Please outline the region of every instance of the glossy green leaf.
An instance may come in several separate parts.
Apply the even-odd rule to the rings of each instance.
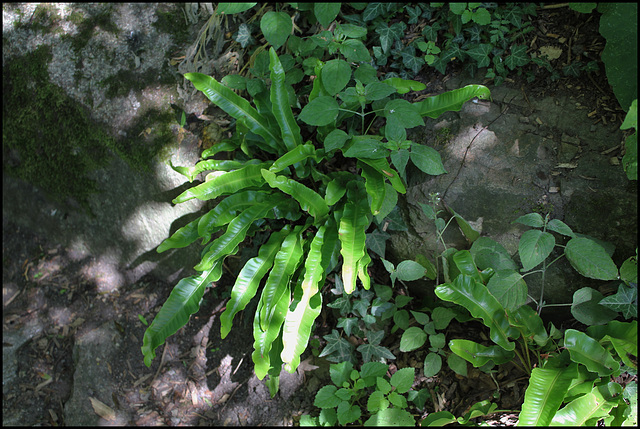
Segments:
[[[227,152],[235,150],[239,145],[231,140],[224,140],[216,144],[203,151],[201,156],[203,160],[204,159],[211,157],[220,152]],[[238,126],[236,123],[236,133],[238,133]]]
[[[272,266],[275,256],[280,249],[284,239],[290,232],[289,228],[284,228],[283,230],[272,233],[267,242],[261,246],[257,256],[246,262],[237,277],[235,283],[232,288],[230,300],[227,302],[225,310],[220,316],[221,328],[221,338],[224,339],[231,330],[234,317],[238,312],[243,310],[249,302],[255,295],[261,281]]]
[[[619,369],[619,364],[613,358],[610,353],[595,340],[584,333],[573,329],[568,329],[565,333],[564,342],[564,346],[569,350],[572,361],[583,364],[592,372],[596,372],[600,376],[605,376],[610,375]]]
[[[544,325],[543,321],[533,308],[532,308],[527,305],[523,305],[510,314],[510,321],[512,325],[523,329],[523,335],[526,337],[532,337],[538,346],[543,346],[547,344],[549,337]]]
[[[473,227],[460,215],[454,211],[450,206],[446,208],[453,214],[458,225],[460,229],[463,233],[470,243],[472,243],[479,238],[480,232]]]
[[[497,344],[507,350],[513,350],[516,344],[509,342],[508,337],[516,338],[520,335],[516,329],[510,326],[505,314],[505,310],[499,303],[489,292],[485,286],[477,282],[471,277],[461,274],[451,283],[446,283],[437,287],[435,290],[436,295],[441,299],[461,305],[469,311],[474,317],[482,319],[484,324],[490,328],[490,338]]]
[[[332,124],[336,119],[339,111],[339,106],[335,99],[329,96],[319,96],[308,103],[301,111],[298,119],[308,124],[308,125],[321,126]]]
[[[632,368],[637,368],[637,364],[629,357],[637,356],[638,344],[638,338],[637,319],[630,322],[622,322],[613,320],[603,326],[591,326],[587,328],[587,334],[597,340],[602,344],[611,343],[618,354],[619,358],[628,366]]]
[[[594,241],[583,237],[573,238],[567,243],[565,250],[565,255],[573,267],[583,276],[595,279],[604,280],[615,280],[618,276],[618,270],[615,264],[606,252],[603,247]]]
[[[487,283],[487,287],[489,291],[506,310],[513,311],[525,304],[527,297],[528,288],[521,274],[514,270],[497,270]]]
[[[188,246],[199,238],[198,229],[198,224],[203,215],[175,231],[170,237],[166,239],[158,246],[156,252],[161,253],[172,248],[182,248]]]
[[[252,132],[262,137],[265,141],[265,143],[275,148],[279,147],[280,136],[277,130],[273,129],[265,118],[256,109],[252,107],[248,101],[236,94],[231,89],[226,87],[218,82],[212,77],[199,73],[186,73],[184,76],[193,83],[196,88],[204,93],[210,101],[234,118],[238,120],[242,119]]]
[[[364,163],[359,162],[358,165],[361,169],[361,174],[365,181],[365,188],[367,193],[371,198],[371,210],[374,216],[379,213],[384,201],[386,189],[384,176],[379,172],[368,165]]]
[[[363,256],[358,262],[357,267],[357,276],[360,280],[362,284],[364,289],[366,290],[370,289],[370,285],[371,281],[368,272],[368,267],[371,262],[371,258],[366,250]]]
[[[616,312],[600,304],[604,296],[598,291],[589,287],[585,287],[574,292],[571,308],[571,312],[574,318],[580,322],[590,326],[593,325],[602,325],[618,317]]]
[[[142,350],[145,364],[149,368],[156,355],[155,352],[156,348],[164,343],[166,339],[187,323],[190,316],[198,311],[202,297],[207,285],[218,280],[222,274],[222,260],[199,275],[184,278],[176,285],[151,324],[144,333]]]
[[[572,379],[577,376],[577,368],[575,364],[567,368],[534,368],[529,381],[529,385],[526,390],[521,412],[519,416],[518,426],[548,426],[559,408],[571,384]]]
[[[311,243],[305,263],[304,278],[301,285],[302,295],[298,301],[294,301],[286,313],[283,331],[283,350],[281,354],[282,361],[286,364],[287,371],[294,373],[300,362],[300,356],[306,349],[314,322],[322,308],[322,296],[317,287],[324,276],[324,267],[322,263],[322,248],[324,244],[324,234],[326,227],[322,226],[318,230]]]
[[[252,357],[257,377],[262,380],[271,367],[271,360],[269,355],[273,342],[279,337],[291,299],[290,280],[298,265],[302,256],[302,244],[299,238],[301,227],[296,227],[283,241],[280,251],[276,254],[273,266],[263,289],[254,318],[254,350]]]
[[[316,153],[315,148],[312,144],[308,143],[306,144],[297,146],[276,160],[268,170],[274,173],[277,173],[283,170],[287,167],[303,161],[308,158],[315,156]]]
[[[413,104],[418,108],[418,110],[421,116],[427,116],[431,118],[437,118],[443,113],[447,111],[459,111],[464,103],[476,97],[482,100],[490,99],[490,91],[487,87],[480,85],[467,85],[467,86],[435,96],[427,98],[428,99]]]
[[[457,339],[449,341],[449,348],[457,355],[469,362],[475,367],[478,368],[485,365],[490,362],[493,362],[493,364],[498,365],[508,362],[514,359],[515,355],[514,351],[508,351],[497,345],[487,347],[469,340]]]
[[[346,203],[339,225],[339,237],[341,244],[341,253],[343,258],[342,277],[344,289],[347,294],[351,294],[355,289],[358,270],[358,263],[364,255],[366,251],[365,246],[366,237],[365,230],[369,223],[367,214],[370,210],[366,198],[361,198],[355,201],[351,200]]]
[[[208,236],[218,228],[227,224],[236,217],[238,212],[254,204],[263,202],[272,197],[271,193],[259,191],[241,191],[228,196],[223,200],[213,209],[201,217],[198,223],[197,228],[198,235],[202,237]]]
[[[251,164],[259,164],[258,159],[254,162],[246,163],[233,160],[204,160],[197,163],[195,166],[186,168],[184,167],[174,167],[172,164],[171,166],[176,172],[179,168],[183,169],[182,174],[189,178],[191,183],[199,173],[210,170],[219,171],[227,171],[236,170]]]
[[[444,426],[450,423],[453,423],[457,421],[456,417],[452,413],[448,411],[439,411],[437,412],[429,413],[427,417],[423,419],[419,422],[420,426],[434,427],[437,426]]]
[[[518,251],[524,271],[528,271],[534,268],[544,261],[551,253],[555,245],[555,239],[553,235],[549,233],[537,230],[529,230],[522,234],[519,242]]]
[[[299,203],[301,208],[307,212],[316,219],[324,218],[329,211],[329,207],[323,198],[316,192],[310,189],[304,185],[292,179],[282,176],[278,176],[270,171],[262,169],[262,175],[267,182],[272,188],[276,188],[293,197]]]
[[[388,162],[386,158],[374,159],[368,159],[359,159],[359,161],[365,163],[384,175],[389,181],[395,190],[400,193],[405,194],[406,190],[405,186],[397,171],[390,167]]]
[[[289,101],[289,95],[285,83],[285,72],[278,56],[272,46],[269,51],[270,61],[271,79],[270,96],[272,111],[280,128],[282,139],[287,150],[290,151],[302,144],[300,129],[293,115]]]
[[[213,241],[209,250],[205,253],[200,262],[193,268],[199,271],[207,270],[219,260],[233,253],[239,244],[244,240],[249,228],[253,222],[266,216],[269,211],[279,204],[283,202],[282,198],[275,196],[269,200],[263,203],[255,204],[244,210],[232,221],[229,224],[225,233]]]
[[[211,200],[225,194],[233,194],[241,190],[252,187],[258,187],[265,183],[260,172],[264,165],[248,165],[240,169],[223,173],[192,188],[186,190],[173,200],[174,204],[182,203],[191,199],[196,198],[202,200]]]
[[[460,250],[453,255],[453,260],[459,272],[465,275],[473,278],[477,283],[482,283],[482,279],[474,262],[471,253],[467,250]]]
[[[611,410],[617,403],[607,401],[601,394],[596,386],[588,393],[573,400],[555,414],[549,426],[585,426],[587,421],[593,419],[598,420],[602,418],[608,417]]]

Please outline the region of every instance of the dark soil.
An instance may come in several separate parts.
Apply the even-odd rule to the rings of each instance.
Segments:
[[[302,413],[310,413],[315,392],[327,379],[327,362],[317,358],[311,361],[319,370],[281,379],[282,393],[271,399],[265,386],[253,376],[251,310],[237,316],[232,332],[227,339],[221,341],[219,317],[224,308],[232,275],[227,273],[220,284],[206,292],[200,311],[159,350],[151,372],[144,366],[140,349],[145,328],[138,315],[153,315],[168,296],[173,285],[148,276],[133,284],[127,285],[117,294],[100,294],[87,273],[96,262],[91,259],[78,259],[72,250],[35,235],[3,217],[3,332],[26,326],[36,318],[46,328],[21,348],[19,354],[17,387],[3,394],[3,413],[16,408],[29,410],[32,425],[65,425],[63,406],[72,393],[74,368],[73,356],[74,338],[107,322],[112,324],[122,344],[115,359],[106,363],[110,372],[116,373],[119,386],[113,393],[116,414],[125,417],[115,423],[137,425],[271,425],[294,424]],[[514,366],[504,365],[495,376],[501,387],[499,391],[490,376],[472,368],[467,378],[460,377],[444,366],[438,377],[426,379],[420,371],[426,352],[401,353],[396,350],[400,340],[391,338],[390,349],[400,358],[391,364],[390,371],[409,366],[418,368],[415,389],[428,388],[433,394],[425,412],[447,410],[460,417],[474,402],[490,399],[504,412],[489,416],[489,425],[513,425],[527,385],[527,377]],[[598,32],[598,14],[583,15],[564,9],[541,10],[535,22],[537,38],[531,49],[550,44],[561,47],[566,54],[553,65],[558,69],[569,60],[566,53],[571,52],[571,60],[598,59],[605,42]],[[598,120],[622,122],[622,112],[606,80],[603,65],[599,62],[600,72],[578,78],[548,79],[548,72],[542,72],[532,84],[519,76],[506,83],[531,96],[571,93],[592,114],[585,127]],[[478,338],[485,334],[481,324],[452,324],[447,329],[447,338]],[[316,329],[315,336],[319,338],[328,333],[334,320],[329,314],[318,319],[326,321]],[[438,92],[438,84],[448,77],[430,75],[421,79],[430,84],[428,92]],[[380,274],[375,282],[385,282],[384,274]]]

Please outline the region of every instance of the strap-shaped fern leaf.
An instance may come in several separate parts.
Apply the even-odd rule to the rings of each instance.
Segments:
[[[509,341],[507,337],[516,338],[520,335],[518,330],[510,325],[505,315],[505,311],[502,306],[483,284],[479,283],[470,276],[459,274],[452,283],[446,283],[437,287],[435,290],[436,295],[441,299],[461,305],[468,310],[474,317],[482,319],[484,324],[490,328],[490,339],[500,346],[509,351],[514,350],[516,344]]]
[[[270,63],[270,76],[271,80],[270,97],[273,113],[280,127],[282,139],[287,150],[289,151],[302,144],[300,128],[295,119],[292,112],[289,101],[289,95],[285,83],[285,73],[282,65],[273,47],[269,49]]]
[[[263,138],[268,145],[276,149],[282,147],[280,143],[280,136],[278,131],[269,125],[267,121],[256,109],[252,107],[248,101],[236,94],[230,89],[216,81],[213,77],[198,73],[186,73],[184,76],[193,83],[196,88],[201,91],[215,104],[235,119],[243,119],[250,130]]]
[[[561,405],[573,379],[578,377],[577,365],[571,365],[565,368],[555,368],[549,367],[533,369],[529,381],[529,385],[526,390],[521,412],[519,416],[518,426],[548,426]]]
[[[192,182],[199,173],[210,170],[223,171],[228,171],[240,169],[246,165],[255,164],[259,164],[260,160],[251,160],[247,163],[233,160],[204,160],[197,163],[192,167],[185,167],[173,166],[170,160],[170,165],[173,170],[185,176]]]
[[[142,352],[144,356],[145,366],[150,367],[152,361],[155,357],[155,351],[157,347],[163,344],[165,340],[188,322],[190,315],[197,312],[206,287],[210,283],[219,280],[222,274],[222,259],[217,264],[198,275],[182,279],[173,289],[169,297],[145,332],[143,340]]]
[[[281,247],[283,239],[290,233],[290,229],[287,225],[283,230],[272,233],[267,242],[261,246],[257,256],[248,260],[240,272],[232,289],[230,299],[227,304],[225,310],[220,317],[221,325],[221,338],[224,339],[231,330],[234,316],[245,308],[249,301],[255,296],[260,282],[272,266],[275,256]]]
[[[261,203],[267,200],[272,194],[260,191],[244,191],[228,196],[214,208],[200,218],[197,227],[198,235],[205,237],[212,233],[217,228],[226,225],[234,219],[238,211],[246,208],[257,203]]]
[[[260,171],[264,167],[263,163],[258,165],[248,165],[240,169],[224,173],[185,191],[173,200],[174,204],[182,203],[191,199],[196,198],[202,200],[207,200],[214,199],[223,194],[231,194],[250,187],[257,187],[263,184],[263,179]]]
[[[302,227],[298,226],[284,239],[280,251],[276,254],[273,267],[264,286],[254,319],[254,351],[252,355],[256,374],[259,379],[263,379],[271,367],[270,351],[273,343],[279,336],[291,298],[289,283],[300,261],[302,254],[302,245],[299,235]]]
[[[368,165],[376,170],[385,176],[389,180],[391,184],[397,192],[404,194],[406,193],[406,189],[404,184],[397,171],[390,166],[386,158],[372,159],[362,158],[364,159],[359,159],[359,161]]]
[[[299,203],[301,208],[306,211],[317,220],[321,219],[328,214],[329,208],[324,199],[316,192],[310,189],[304,185],[296,181],[283,176],[278,176],[269,170],[261,169],[262,176],[272,188],[276,188],[293,197]]]
[[[160,253],[172,248],[181,248],[189,245],[198,239],[198,224],[204,215],[190,222],[176,231],[168,238],[163,241],[157,248],[157,252]]]
[[[318,285],[324,277],[324,268],[322,262],[322,250],[324,243],[324,235],[326,227],[322,226],[318,230],[311,244],[305,263],[304,279],[301,284],[302,295],[298,301],[293,302],[286,314],[283,330],[283,350],[281,354],[282,361],[286,364],[286,369],[292,374],[300,364],[300,356],[306,349],[314,322],[322,310],[322,297],[318,289]]]
[[[343,258],[342,275],[344,289],[347,294],[351,294],[355,289],[358,270],[358,264],[360,260],[366,254],[365,245],[365,231],[369,224],[369,219],[368,214],[370,210],[366,197],[360,192],[350,192],[350,198],[346,204],[340,221],[339,232],[339,237],[341,244],[341,253]],[[359,198],[353,198],[359,194]]]
[[[480,99],[490,99],[490,91],[487,87],[480,85],[468,85],[464,87],[434,96],[413,104],[418,108],[421,116],[427,116],[431,118],[437,118],[443,113],[449,111],[459,111],[464,103],[476,97]]]
[[[386,189],[385,188],[385,180],[382,174],[367,164],[359,162],[358,164],[361,169],[361,174],[365,181],[365,187],[367,194],[372,198],[371,207],[371,211],[373,215],[377,215],[379,213],[384,201]]]
[[[287,167],[299,162],[303,161],[307,158],[315,155],[315,148],[312,144],[309,143],[295,147],[275,161],[268,170],[274,173],[277,173],[283,170]]]
[[[254,221],[263,217],[278,204],[284,200],[275,194],[269,201],[253,205],[246,209],[230,222],[225,233],[212,242],[210,247],[203,257],[200,263],[193,268],[199,271],[203,271],[208,269],[215,264],[218,260],[230,255],[235,248],[244,240],[248,230]]]

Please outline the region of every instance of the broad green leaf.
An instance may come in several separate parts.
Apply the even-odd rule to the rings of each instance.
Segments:
[[[261,281],[273,264],[275,256],[279,250],[285,237],[289,232],[289,228],[284,228],[283,230],[272,233],[267,242],[261,246],[257,256],[249,260],[244,266],[238,275],[232,289],[230,299],[227,303],[225,310],[220,316],[221,328],[221,338],[223,339],[227,336],[231,329],[234,316],[240,311],[244,310],[249,301],[254,297]]]
[[[370,413],[374,413],[385,409],[389,407],[389,401],[385,397],[384,393],[376,390],[369,397],[367,401],[367,409]]]
[[[341,149],[344,145],[350,138],[348,134],[342,130],[337,129],[332,131],[325,137],[324,141],[324,145],[326,152],[329,152],[337,149]]]
[[[218,82],[212,77],[199,73],[185,73],[185,78],[191,81],[197,89],[204,93],[210,101],[234,118],[238,120],[243,120],[251,131],[264,139],[266,144],[274,148],[279,148],[280,135],[276,129],[272,128],[264,116],[258,113],[256,109],[252,107],[248,101],[234,93],[231,89],[226,87]]]
[[[359,419],[361,415],[361,410],[358,404],[350,405],[349,401],[342,401],[338,406],[337,410],[338,422],[342,425],[346,425],[354,422]]]
[[[490,362],[493,362],[493,364],[498,365],[508,362],[514,359],[515,355],[514,351],[508,351],[497,345],[487,347],[469,340],[459,339],[455,339],[450,341],[449,342],[449,348],[457,355],[469,362],[475,367],[478,368],[485,365]]]
[[[585,365],[591,372],[596,372],[600,376],[606,376],[610,375],[619,369],[619,365],[613,358],[610,353],[595,340],[584,333],[573,329],[565,330],[564,345],[569,351],[572,361]]]
[[[525,304],[527,297],[528,288],[522,276],[516,270],[497,270],[487,284],[487,288],[491,294],[495,297],[506,310],[513,311]]]
[[[432,312],[431,317],[433,320],[435,329],[442,330],[448,326],[450,322],[456,315],[454,311],[444,307],[436,307]]]
[[[282,139],[287,150],[291,151],[302,144],[302,140],[299,127],[293,115],[289,101],[289,96],[285,84],[285,72],[279,58],[272,46],[269,51],[270,61],[271,78],[270,99],[273,113],[280,127]]]
[[[339,110],[339,106],[335,99],[329,96],[319,96],[311,101],[303,108],[298,117],[298,119],[310,125],[318,126],[322,126],[330,124],[336,120]]]
[[[426,269],[422,265],[417,262],[410,260],[406,260],[400,262],[396,268],[397,274],[397,279],[404,281],[414,281],[423,278],[425,275]]]
[[[573,267],[583,276],[595,279],[604,280],[615,280],[618,276],[618,269],[610,257],[600,245],[592,240],[582,237],[577,238],[572,238],[567,244],[565,250],[565,255]]]
[[[200,275],[184,278],[176,285],[151,324],[144,333],[142,350],[145,365],[149,368],[156,355],[155,350],[166,341],[165,340],[188,322],[190,316],[198,311],[202,297],[208,284],[219,280],[222,274],[222,261],[218,261],[218,263],[207,270],[203,271]]]
[[[607,401],[601,394],[596,386],[588,393],[575,399],[557,412],[554,416],[549,426],[585,426],[587,421],[591,419],[599,420],[608,416],[612,408],[618,404]]]
[[[219,2],[216,11],[219,14],[225,14],[229,15],[243,12],[250,9],[258,3],[252,2],[247,3],[237,2],[229,2],[231,3],[223,2]]]
[[[377,215],[380,211],[381,206],[384,201],[386,190],[384,176],[376,170],[366,164],[359,162],[358,165],[361,169],[361,174],[365,181],[365,189],[372,200],[371,205],[371,210],[373,215]]]
[[[326,227],[322,226],[318,230],[311,243],[305,263],[305,274],[301,285],[302,295],[299,301],[294,301],[286,313],[283,331],[283,350],[281,354],[282,361],[286,364],[286,369],[293,374],[300,362],[300,356],[306,349],[314,322],[322,308],[322,296],[318,291],[318,285],[324,276],[324,267],[322,263],[322,248],[324,244],[324,234]]]
[[[365,96],[368,101],[374,101],[383,99],[397,92],[396,89],[385,83],[376,81],[369,84],[365,86]]]
[[[316,152],[313,144],[308,143],[303,145],[299,145],[295,147],[285,154],[279,158],[269,167],[269,171],[273,173],[277,173],[283,170],[287,167],[303,161],[308,158],[315,156]]]
[[[631,257],[625,260],[620,268],[620,279],[628,285],[634,282],[637,286],[638,269],[637,258],[635,257]]]
[[[407,352],[415,350],[423,346],[427,339],[427,335],[422,328],[413,326],[415,327],[411,327],[404,332],[401,338],[400,345],[400,351]]]
[[[538,228],[543,228],[544,224],[544,220],[542,216],[538,213],[529,213],[520,217],[511,223],[519,223],[528,226]]]
[[[166,239],[158,246],[156,252],[161,253],[172,248],[182,248],[188,246],[199,238],[198,229],[198,223],[204,215],[203,215],[185,225],[173,233],[170,237]]]
[[[352,39],[348,39],[343,42],[340,46],[340,51],[345,57],[347,61],[352,62],[367,62],[371,61],[371,57],[368,50],[365,46],[360,40]]]
[[[466,377],[467,375],[467,361],[463,359],[454,353],[450,353],[447,358],[447,364],[451,370],[453,370],[457,374]]]
[[[580,322],[590,326],[595,325],[602,325],[616,318],[618,313],[600,304],[604,296],[598,291],[589,287],[585,287],[574,292],[571,308],[571,312],[574,318]]]
[[[254,318],[254,350],[252,354],[256,375],[259,379],[263,379],[272,366],[270,352],[273,344],[281,333],[281,328],[285,318],[291,297],[289,282],[298,265],[302,255],[302,245],[299,239],[300,227],[296,227],[283,241],[280,251],[276,254],[273,266],[263,289]]]
[[[418,423],[422,426],[444,426],[450,423],[453,423],[457,421],[456,417],[448,411],[440,411],[431,413],[425,418]],[[461,358],[455,356],[459,359]]]
[[[423,90],[427,87],[424,83],[413,80],[398,78],[392,78],[386,79],[382,82],[396,89],[399,94],[403,94],[407,93],[411,91],[419,91]]]
[[[402,394],[408,392],[412,385],[415,380],[415,368],[411,367],[400,369],[393,374],[390,380],[391,385],[395,387],[396,392]]]
[[[351,200],[347,202],[342,216],[340,220],[339,233],[339,237],[341,244],[341,253],[343,258],[342,277],[345,293],[350,294],[355,290],[358,267],[358,262],[364,255],[366,251],[365,246],[366,237],[365,230],[369,223],[367,214],[370,210],[366,198],[361,198],[355,201]]]
[[[515,328],[511,327],[505,315],[505,311],[493,295],[491,295],[485,286],[477,282],[471,277],[461,274],[451,283],[446,283],[437,287],[435,290],[436,295],[441,299],[459,304],[468,310],[474,317],[482,319],[484,324],[490,328],[490,338],[497,344],[507,350],[513,350],[516,344],[509,342],[508,337],[517,338],[520,334]]]
[[[467,86],[441,94],[436,96],[430,97],[425,100],[413,104],[418,108],[418,110],[421,116],[427,116],[434,119],[439,117],[443,113],[449,111],[459,111],[464,103],[476,97],[481,100],[490,99],[490,91],[487,87],[480,85],[467,85]]]
[[[571,384],[572,379],[577,376],[577,366],[573,365],[567,368],[534,368],[530,377],[528,386],[525,392],[524,401],[517,426],[548,426],[559,408]]]
[[[518,251],[524,271],[528,271],[534,268],[544,261],[551,253],[555,245],[555,239],[553,235],[549,233],[537,230],[529,230],[522,234],[519,242]]]
[[[353,136],[350,143],[343,151],[344,156],[363,159],[385,159],[389,154],[389,152],[379,140],[368,136]]]
[[[276,49],[284,45],[287,39],[292,32],[293,26],[291,18],[287,13],[281,12],[267,11],[262,17],[260,21],[260,28],[266,40]]]
[[[268,201],[261,203],[255,204],[244,210],[230,222],[225,233],[213,241],[207,252],[203,256],[201,262],[194,267],[197,271],[204,271],[209,269],[218,261],[233,253],[237,250],[237,246],[244,240],[249,228],[253,222],[266,216],[268,212],[276,206],[284,201],[281,197],[275,196]]]
[[[278,176],[270,171],[262,169],[262,175],[267,182],[272,188],[276,188],[293,197],[299,203],[301,208],[307,212],[316,219],[322,218],[328,213],[329,209],[326,202],[319,194],[300,183],[284,176]]]
[[[523,305],[510,314],[510,320],[512,325],[518,327],[523,328],[523,334],[526,338],[532,336],[537,345],[542,347],[548,342],[549,338],[542,319],[540,317],[533,309],[527,305]]]
[[[411,128],[424,125],[424,121],[421,116],[418,106],[416,104],[412,104],[405,100],[401,99],[395,99],[386,103],[384,109],[385,117],[389,120],[393,119],[404,128]]]
[[[313,4],[314,15],[318,21],[323,27],[327,28],[332,21],[336,18],[339,12],[341,7],[341,3],[322,3],[318,2]]]
[[[471,246],[470,251],[474,258],[475,263],[480,270],[484,270],[488,268],[492,268],[496,271],[505,269],[516,270],[517,266],[510,256],[506,249],[499,243],[488,237],[479,237]]]
[[[551,219],[547,225],[547,229],[572,238],[576,236],[573,232],[570,227],[563,222],[557,219]]]
[[[424,361],[424,377],[432,377],[436,375],[440,370],[442,366],[442,358],[436,353],[430,352],[426,357]]]
[[[314,402],[314,406],[324,409],[337,407],[340,404],[341,400],[335,395],[338,390],[336,386],[332,385],[326,385],[319,389],[316,395]]]
[[[415,143],[411,143],[411,147],[410,158],[414,165],[424,172],[431,175],[438,175],[447,173],[442,163],[440,154],[434,149],[430,147]]]
[[[322,80],[325,88],[332,97],[339,92],[343,90],[351,78],[351,67],[347,62],[341,59],[335,59],[333,60],[327,61],[321,71]]]

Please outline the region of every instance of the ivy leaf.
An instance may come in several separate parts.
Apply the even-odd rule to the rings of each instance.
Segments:
[[[628,287],[621,283],[616,294],[603,299],[598,303],[610,309],[620,313],[627,319],[637,317],[637,287]]]
[[[345,339],[341,337],[337,330],[334,329],[331,334],[323,337],[327,342],[327,344],[319,356],[320,357],[327,356],[327,360],[334,362],[350,362],[355,364],[355,360],[353,356],[353,346]]]
[[[359,319],[355,317],[351,317],[353,318],[340,318],[338,323],[337,326],[339,328],[343,328],[344,331],[347,336],[351,336],[355,329],[359,328],[358,327],[358,321]]]
[[[435,42],[436,41],[441,25],[437,22],[432,26],[427,26],[423,29],[422,33],[426,38],[429,41]]]
[[[363,362],[366,363],[371,361],[372,357],[379,358],[391,359],[392,361],[396,357],[390,352],[388,348],[382,346],[365,343],[361,345],[356,349],[363,355]]]
[[[386,3],[376,2],[372,2],[374,3],[369,3],[365,9],[362,14],[362,19],[365,21],[370,21],[387,12],[387,8],[385,7]]]
[[[399,22],[394,24],[389,27],[386,23],[382,23],[375,31],[379,34],[380,40],[380,44],[384,53],[387,53],[393,44],[393,42],[397,40],[401,40],[404,36],[404,31],[406,30],[406,26],[403,22]]]
[[[242,23],[239,27],[237,32],[234,38],[234,40],[240,44],[242,48],[246,48],[248,46],[256,43],[255,39],[252,37],[250,27],[246,23]]]
[[[414,56],[414,55],[407,53],[402,54],[403,59],[403,63],[406,68],[412,70],[416,75],[424,65],[425,61],[423,58]]]
[[[406,7],[406,12],[408,13],[409,17],[408,24],[416,24],[422,12],[420,7],[417,4],[413,9],[410,5]]]
[[[477,67],[481,68],[489,66],[490,62],[489,55],[493,47],[489,44],[479,44],[470,49],[465,52],[477,62]]]
[[[384,259],[386,247],[386,241],[391,237],[388,233],[376,230],[371,233],[366,235],[366,244],[367,248],[371,250],[377,254]]]
[[[512,70],[519,66],[523,66],[529,63],[530,59],[526,52],[528,46],[524,45],[519,45],[511,48],[511,54],[505,58],[504,62],[507,67]]]

